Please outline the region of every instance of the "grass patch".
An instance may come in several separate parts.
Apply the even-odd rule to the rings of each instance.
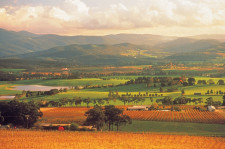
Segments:
[[[124,126],[120,128],[120,131],[131,132],[149,132],[166,133],[190,135],[210,136],[220,136],[225,137],[225,125],[219,124],[211,124],[195,123],[191,123],[171,122],[166,122],[146,121],[142,121],[134,120],[133,119],[132,124]]]
[[[63,79],[47,80],[40,80],[42,79],[34,80],[26,80],[13,82],[16,84],[31,85],[37,85],[54,86],[77,86],[94,85],[103,85],[112,84],[116,85],[122,83],[124,83],[128,80],[116,80],[118,79],[110,80],[105,80],[94,78],[87,78],[83,79]]]
[[[12,86],[14,85],[11,84],[0,84],[0,95],[10,95],[21,94],[22,92],[23,91],[13,90],[12,91]]]
[[[7,72],[15,72],[13,73],[25,71],[27,69],[11,69],[4,68],[0,69],[0,71]]]

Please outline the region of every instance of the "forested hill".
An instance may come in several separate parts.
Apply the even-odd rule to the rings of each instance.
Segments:
[[[223,61],[225,56],[225,41],[224,43],[220,43],[216,45],[212,46],[211,44],[208,48],[204,48],[196,50],[190,51],[192,50],[185,52],[181,52],[173,54],[170,56],[166,58],[177,61],[208,61],[210,60],[217,59],[221,61]]]
[[[0,29],[0,57],[10,56],[15,55],[22,54],[50,49],[51,48],[59,46],[65,46],[73,44],[111,44],[130,43],[140,45],[153,45],[169,41],[175,39],[177,38],[175,37],[164,36],[145,34],[119,34],[115,35],[97,36],[66,36],[52,35],[54,34],[48,35],[40,35],[34,34],[24,31],[19,32],[9,31],[2,29]]]
[[[121,43],[123,44],[107,45],[99,45],[95,44],[81,45],[74,44],[74,45],[65,46],[61,46],[42,51],[25,54],[16,56],[13,58],[17,58],[29,60],[35,60],[56,61],[62,61],[62,62],[78,64],[83,65],[95,65],[102,64],[100,65],[108,64],[106,65],[121,64],[121,63],[128,64],[129,62],[142,61],[146,61],[143,59],[149,59],[149,57],[145,56],[144,53],[148,48],[145,46],[139,46],[127,43]]]

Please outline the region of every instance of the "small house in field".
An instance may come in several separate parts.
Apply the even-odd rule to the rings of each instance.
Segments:
[[[201,93],[197,92],[195,93],[193,94],[195,95],[201,95]]]
[[[217,109],[213,106],[208,106],[208,111],[213,112]]]
[[[143,111],[148,110],[148,107],[146,106],[135,106],[131,107],[128,107],[127,110],[134,111]]]

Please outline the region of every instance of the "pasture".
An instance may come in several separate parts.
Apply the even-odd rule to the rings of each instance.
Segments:
[[[225,126],[222,124],[213,124],[195,123],[175,122],[166,122],[152,121],[136,120],[132,120],[132,124],[130,125],[122,126],[120,129],[120,131],[131,132],[149,132],[167,134],[193,135],[206,136],[218,136],[225,137]]]
[[[34,85],[57,86],[67,86],[71,87],[80,86],[100,86],[91,89],[75,90],[68,90],[67,92],[63,92],[55,95],[49,96],[41,96],[25,98],[24,96],[21,100],[29,101],[32,100],[44,100],[48,101],[52,100],[56,101],[64,98],[71,99],[75,97],[88,98],[92,99],[107,98],[109,91],[118,92],[119,95],[127,94],[128,93],[132,95],[139,94],[145,94],[146,92],[154,94],[156,93],[158,94],[157,98],[156,96],[152,97],[154,103],[158,99],[168,96],[172,97],[173,99],[181,96],[181,90],[183,89],[185,92],[184,96],[192,98],[202,98],[204,103],[208,97],[212,97],[216,101],[222,101],[222,95],[217,94],[218,90],[219,91],[225,92],[225,85],[212,84],[200,85],[196,84],[195,86],[173,86],[179,90],[172,92],[167,92],[167,89],[169,89],[172,87],[168,86],[163,87],[163,92],[160,93],[160,84],[156,84],[156,87],[146,87],[145,83],[140,84],[136,84],[117,86],[116,85],[125,83],[129,78],[123,78],[119,77],[121,78],[117,78],[106,80],[95,78],[73,79],[66,79],[44,80],[40,79],[36,80],[26,80],[10,82],[1,82],[0,89],[0,95],[12,95],[19,94],[22,92],[13,90],[12,91],[12,87],[16,85]],[[197,77],[196,76],[196,80],[207,80],[212,79],[216,82],[222,78]],[[151,105],[150,97],[144,97],[145,101],[137,104],[144,105]],[[117,100],[106,102],[104,104],[123,105],[123,103],[117,99]],[[102,87],[102,85],[115,85],[111,87]],[[205,94],[209,89],[209,91],[213,90],[213,93]],[[131,102],[127,105],[135,105],[136,103]],[[194,95],[194,93],[201,93],[201,95]],[[193,103],[188,103],[189,105],[193,105]],[[92,102],[89,106],[93,106]],[[82,106],[86,106],[83,103]],[[134,75],[130,77],[135,77]],[[71,106],[70,104],[66,106]]]
[[[122,83],[124,83],[128,80],[116,80],[118,79],[110,80],[104,80],[96,78],[85,78],[81,79],[62,79],[44,80],[40,79],[32,80],[25,80],[13,82],[16,84],[25,85],[37,85],[54,86],[82,86],[89,85],[93,86],[98,85],[103,85],[112,84],[116,85]]]
[[[5,68],[1,68],[0,71],[7,72],[11,72],[16,73],[21,72],[27,70],[25,69],[13,69]]]
[[[12,89],[13,84],[9,84],[1,83],[0,86],[0,95],[8,95],[21,94],[22,92],[23,91],[13,90]]]

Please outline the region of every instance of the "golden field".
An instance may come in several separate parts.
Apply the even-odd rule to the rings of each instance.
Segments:
[[[124,114],[125,114],[131,117],[132,119],[137,120],[161,121],[174,122],[183,122],[204,123],[225,124],[225,116],[223,111],[211,112],[206,111],[202,112],[197,110],[190,109],[194,107],[195,106],[178,106],[182,109],[186,109],[180,112],[174,111],[128,111],[126,110],[127,106],[116,106],[119,108],[124,109]],[[85,112],[92,108],[92,107],[88,108],[84,107],[61,107],[59,108],[41,108],[42,113],[43,111],[43,116],[39,121],[39,122],[44,123],[58,123],[56,124],[75,123],[82,124],[85,120],[86,119]]]
[[[72,132],[48,131],[43,131],[21,130],[0,130],[0,145],[1,149],[146,149],[144,148],[153,149],[208,149],[212,148],[219,149],[225,149],[225,138],[215,137],[190,136],[172,135],[168,135],[145,133],[137,133],[99,132]]]

